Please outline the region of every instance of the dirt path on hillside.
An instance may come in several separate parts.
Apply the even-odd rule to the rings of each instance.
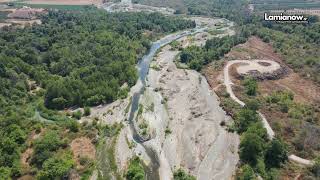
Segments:
[[[249,71],[256,70],[260,72],[261,73],[266,73],[264,72],[271,73],[280,68],[280,66],[277,62],[270,60],[234,60],[232,61],[228,61],[226,66],[224,68],[224,84],[226,87],[226,89],[232,99],[242,106],[246,105],[245,104],[245,103],[241,101],[238,97],[236,97],[232,89],[232,83],[229,72],[231,66],[235,64],[243,63],[246,65],[242,65],[237,68],[238,73],[248,73]],[[314,162],[306,159],[304,159],[292,154],[287,158],[292,161],[298,163],[302,165],[310,166],[314,164]],[[275,134],[267,120],[264,115],[260,112],[258,112],[258,113],[262,120],[263,124],[266,129],[270,139],[274,138]],[[271,65],[267,66],[258,65],[257,62],[266,62],[270,64]],[[246,67],[241,67],[244,66]]]

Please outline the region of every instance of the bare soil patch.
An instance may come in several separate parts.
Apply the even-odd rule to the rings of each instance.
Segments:
[[[276,90],[288,90],[294,93],[296,102],[307,103],[315,104],[320,102],[320,87],[311,81],[303,78],[296,73],[295,73],[285,64],[281,58],[281,56],[274,52],[273,47],[269,44],[265,43],[260,39],[256,37],[252,37],[245,43],[237,46],[230,52],[226,55],[226,59],[254,59],[252,58],[261,59],[270,59],[278,62],[281,66],[285,68],[287,72],[285,77],[277,80],[273,80],[261,81],[258,83],[260,92],[263,96],[271,93]],[[231,74],[236,83],[239,77],[235,71],[235,70],[232,66],[231,70]],[[258,63],[265,66],[269,65],[263,62]]]
[[[92,143],[90,139],[86,137],[79,137],[81,138],[77,138],[72,141],[70,146],[73,153],[74,158],[76,161],[78,167],[81,168],[80,162],[80,158],[88,158],[92,160],[95,159],[96,150],[94,145]]]
[[[18,178],[18,180],[33,180],[36,178],[30,175],[25,175],[23,176]]]
[[[264,103],[260,110],[266,117],[266,118],[277,135],[283,139],[289,144],[291,152],[305,158],[310,158],[315,157],[319,149],[319,143],[315,143],[319,133],[319,129],[318,125],[319,115],[317,108],[319,111],[320,97],[320,87],[311,81],[305,79],[288,67],[281,58],[281,56],[274,52],[273,47],[256,37],[252,37],[245,43],[237,46],[225,56],[224,60],[250,60],[257,59],[272,60],[278,62],[283,67],[285,67],[285,76],[279,76],[279,79],[271,80],[264,80],[258,81],[258,93],[256,97],[250,97],[253,98],[260,99],[262,103],[266,101],[263,98],[279,91],[291,91],[294,95],[294,107],[290,107],[293,112],[282,112],[279,107],[279,105],[273,104],[268,105]],[[229,74],[233,83],[233,90],[236,96],[243,101],[249,98],[245,93],[245,90],[241,82],[242,77],[238,73],[237,68],[242,64],[236,64],[231,66]],[[204,73],[212,89],[215,90],[221,99],[223,105],[225,97],[225,92],[218,92],[222,88],[217,88],[219,84],[217,79],[222,73],[222,68],[216,69],[211,66],[205,68]],[[299,174],[292,173],[292,170],[287,170],[287,172],[283,172],[283,176],[294,177]],[[301,118],[294,117],[294,113],[304,113],[307,111],[314,115],[308,115],[304,114]],[[262,66],[267,66],[270,64],[264,64],[263,62]],[[304,110],[300,111],[301,108],[307,108]],[[228,112],[233,112],[229,108]]]
[[[225,59],[229,60],[238,59],[244,60],[257,59],[268,59],[276,61],[280,63],[280,64],[284,64],[281,62],[283,62],[281,56],[275,52],[272,46],[272,45],[263,42],[260,38],[254,36],[250,38],[249,38],[247,42],[243,44],[238,45],[231,50],[226,56],[225,54]]]
[[[265,66],[267,67],[271,65],[270,63],[266,62],[256,62],[260,65]]]
[[[30,167],[29,162],[29,160],[32,154],[33,154],[33,150],[32,148],[28,148],[26,151],[21,154],[21,165],[27,168],[28,168]]]
[[[220,61],[222,62],[218,62],[212,63],[208,65],[203,69],[202,73],[206,75],[205,76],[212,90],[217,91],[220,86],[223,85],[223,73],[224,61]]]

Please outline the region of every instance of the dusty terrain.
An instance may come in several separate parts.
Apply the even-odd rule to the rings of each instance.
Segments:
[[[72,141],[70,145],[71,149],[73,153],[74,159],[75,159],[77,164],[77,168],[81,168],[80,159],[83,158],[87,158],[93,160],[95,159],[96,150],[94,145],[92,143],[90,139],[86,137],[80,137],[82,138],[77,138]]]
[[[224,84],[226,85],[226,89],[232,99],[241,105],[245,105],[243,101],[243,93],[244,93],[239,74],[247,74],[255,70],[259,73],[271,73],[277,71],[280,67],[284,67],[289,70],[286,72],[285,77],[281,76],[275,76],[275,80],[267,80],[259,81],[259,96],[261,97],[269,95],[278,90],[288,90],[294,93],[295,101],[298,103],[304,103],[311,104],[318,101],[319,95],[318,93],[319,87],[310,81],[303,79],[295,73],[282,61],[280,56],[275,53],[270,45],[264,43],[259,39],[255,37],[251,37],[247,43],[235,47],[225,58],[232,61],[225,62],[224,73]],[[263,114],[259,113],[269,134],[272,138],[274,133],[271,127],[276,129],[278,134],[285,138],[287,142],[291,142],[290,138],[291,137],[279,132],[279,126],[291,126],[291,133],[299,131],[293,129],[297,126],[287,122],[289,117],[285,114],[281,112],[274,112],[262,107]],[[217,89],[222,83],[221,79],[218,75],[222,73],[223,65],[222,65],[215,69],[213,65],[207,67],[204,71],[213,89]],[[308,165],[312,164],[312,162],[301,158],[292,154],[288,157],[291,160],[298,163]],[[268,61],[258,61],[253,59],[271,59]],[[233,60],[238,58],[248,59],[246,60]],[[306,141],[312,141],[308,136]],[[304,87],[310,87],[310,89],[305,89]],[[289,131],[288,127],[283,127]],[[270,128],[269,122],[271,126]],[[281,132],[287,131],[285,130]]]
[[[112,103],[106,105],[102,105],[95,107],[91,108],[91,113],[89,116],[81,118],[80,122],[89,121],[89,122],[93,120],[99,120],[99,122],[103,124],[107,124],[111,125],[115,123],[119,123],[125,120],[127,115],[127,113],[125,110],[129,104],[129,99],[125,99],[123,100],[118,100]],[[73,110],[73,112],[79,110],[83,111],[82,107],[81,109]]]
[[[259,82],[259,89],[261,94],[264,95],[270,94],[273,90],[289,90],[294,93],[295,97],[295,101],[303,103],[308,103],[315,104],[320,102],[320,94],[316,92],[320,92],[320,87],[311,81],[304,79],[296,73],[291,70],[282,60],[280,55],[274,52],[274,50],[270,44],[265,43],[260,39],[256,37],[251,37],[246,43],[236,46],[231,52],[226,55],[225,59],[227,60],[244,59],[242,60],[261,59],[271,59],[277,62],[282,66],[287,67],[289,70],[288,74],[284,77],[280,79],[264,81]],[[219,68],[214,71],[209,70],[213,67],[209,66],[204,70],[208,76],[206,77],[209,78],[209,83],[211,87],[215,87],[222,83],[219,81],[213,76],[208,74],[215,73],[223,69]],[[307,89],[303,87],[308,87]]]
[[[172,170],[179,167],[184,168],[199,179],[227,179],[231,177],[235,169],[238,160],[237,149],[239,141],[237,134],[228,133],[219,124],[223,121],[229,122],[230,119],[220,107],[218,99],[216,95],[208,89],[209,87],[205,79],[199,73],[189,70],[177,69],[173,61],[178,51],[169,51],[170,47],[165,47],[159,54],[155,64],[161,68],[161,71],[151,70],[148,78],[150,83],[150,88],[157,89],[161,89],[160,94],[166,100],[164,102],[169,120],[160,120],[169,124],[162,124],[162,129],[168,128],[171,132],[166,134],[162,145],[163,163],[165,166],[169,165]],[[165,118],[167,116],[156,116]]]

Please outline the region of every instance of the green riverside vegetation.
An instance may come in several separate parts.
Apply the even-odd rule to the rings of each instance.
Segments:
[[[23,28],[7,27],[0,29],[0,149],[0,179],[15,179],[24,175],[31,175],[38,179],[44,179],[65,178],[71,171],[75,171],[82,177],[87,180],[96,163],[91,163],[84,157],[80,157],[80,163],[84,165],[84,170],[78,170],[69,145],[76,138],[85,136],[97,144],[97,121],[80,125],[74,120],[90,114],[90,106],[111,102],[119,98],[125,98],[130,87],[134,85],[138,77],[135,66],[139,58],[146,53],[150,46],[150,41],[162,35],[195,26],[195,22],[174,18],[169,18],[157,13],[118,13],[112,14],[93,8],[88,7],[81,10],[73,11],[52,11],[41,17],[42,24]],[[21,154],[28,149],[32,149],[28,161],[28,166],[21,163]],[[84,113],[77,111],[73,113],[68,113],[57,111],[71,107],[84,107]],[[125,84],[129,85],[127,89],[120,88]],[[145,32],[152,35],[147,36]]]

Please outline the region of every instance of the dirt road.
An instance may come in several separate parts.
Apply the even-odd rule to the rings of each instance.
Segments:
[[[276,70],[280,68],[280,66],[277,62],[269,60],[234,60],[232,61],[228,61],[226,66],[224,68],[224,83],[226,87],[227,91],[232,99],[242,106],[245,106],[245,103],[235,96],[232,89],[232,83],[229,72],[230,67],[235,64],[243,63],[246,65],[239,66],[237,69],[238,73],[246,74],[250,71],[255,70],[259,71],[261,73],[271,73]],[[287,158],[292,161],[301,164],[301,165],[310,166],[314,164],[314,161],[304,159],[292,154]],[[260,112],[258,112],[258,113],[262,120],[263,124],[267,131],[269,138],[272,139],[275,137],[275,134],[267,120],[264,115]],[[264,62],[269,64],[268,66],[264,66],[258,63],[259,62]]]

